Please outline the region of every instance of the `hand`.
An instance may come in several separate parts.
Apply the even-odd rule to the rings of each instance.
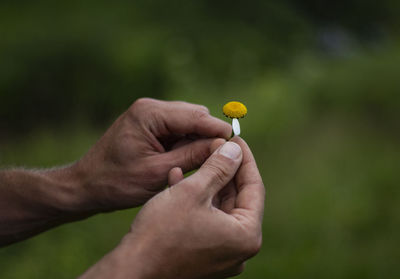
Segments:
[[[132,225],[131,230],[124,238],[118,247],[83,275],[84,278],[221,278],[236,275],[242,271],[244,261],[257,253],[261,246],[262,235],[261,230],[264,202],[264,187],[254,159],[248,146],[242,139],[235,137],[232,141],[218,148],[195,174],[183,180],[182,172],[178,167],[170,171],[170,187],[157,195],[142,208]]]
[[[107,211],[141,205],[160,191],[166,186],[169,169],[179,167],[185,172],[198,168],[209,156],[211,143],[217,138],[228,138],[231,134],[231,126],[227,123],[211,116],[206,107],[182,102],[169,102],[150,99],[138,99],[125,113],[120,116],[104,135],[82,159],[72,166],[78,180],[84,182],[80,187],[85,190],[84,194],[87,208],[93,211]]]

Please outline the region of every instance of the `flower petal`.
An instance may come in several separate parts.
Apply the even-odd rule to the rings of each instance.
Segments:
[[[237,118],[233,118],[232,122],[232,126],[234,134],[235,135],[237,136],[240,135],[240,126],[239,122]]]

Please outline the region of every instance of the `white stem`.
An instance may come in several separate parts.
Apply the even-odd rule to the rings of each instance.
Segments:
[[[233,130],[235,136],[239,136],[241,131],[240,130],[240,126],[239,122],[237,118],[233,118],[232,122],[232,126]]]

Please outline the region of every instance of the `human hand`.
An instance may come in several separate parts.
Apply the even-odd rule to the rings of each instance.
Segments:
[[[262,235],[261,230],[265,190],[253,156],[248,146],[242,139],[235,137],[232,141],[217,149],[196,173],[184,179],[179,167],[170,171],[170,187],[152,198],[141,210],[132,224],[131,230],[124,238],[118,247],[85,273],[82,278],[223,278],[239,274],[243,269],[243,262],[256,254],[260,250]],[[231,148],[230,154],[227,148]]]
[[[137,206],[142,204],[160,191],[166,186],[168,173],[173,167],[181,167],[184,173],[200,166],[209,156],[211,143],[217,138],[228,138],[231,134],[231,126],[227,123],[211,116],[206,107],[182,102],[168,102],[144,98],[138,100],[124,113],[118,118],[103,136],[84,157],[71,167],[77,180],[82,182],[79,186],[83,191],[85,207],[90,211],[106,211]]]

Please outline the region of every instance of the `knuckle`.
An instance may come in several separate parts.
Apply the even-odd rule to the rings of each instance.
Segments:
[[[129,119],[134,119],[138,120],[141,119],[145,119],[151,116],[153,111],[151,108],[156,104],[157,100],[149,98],[139,98],[130,106],[127,112],[127,115],[131,118]]]
[[[197,167],[197,157],[194,150],[192,149],[188,149],[185,153],[184,155],[185,161],[186,164],[188,169],[192,169],[196,167]]]
[[[144,105],[155,102],[155,100],[151,98],[145,97],[143,97],[138,99],[133,103],[139,105]]]
[[[209,109],[207,107],[203,105],[198,105],[198,109],[204,111],[208,114],[210,113]]]
[[[142,109],[143,107],[147,107],[155,102],[155,100],[154,99],[143,97],[145,98],[140,98],[138,99],[131,105],[129,110],[132,111],[139,109]]]
[[[245,251],[244,251],[247,256],[249,258],[254,256],[259,253],[260,250],[262,246],[262,235],[260,234],[255,235],[257,236],[252,236],[247,242],[247,244],[245,248],[244,246]]]
[[[194,108],[192,112],[193,118],[199,120],[209,116],[209,113],[203,109],[199,108]]]

